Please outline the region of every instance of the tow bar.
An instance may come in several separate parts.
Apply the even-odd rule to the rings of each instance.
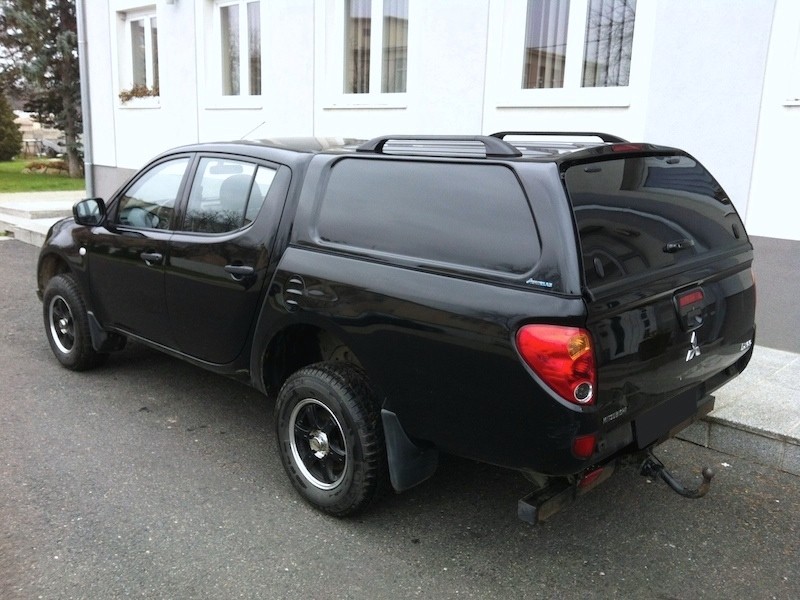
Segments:
[[[583,494],[607,479],[615,471],[615,463],[611,462],[590,469],[575,480],[568,480],[564,478],[554,478],[548,483],[518,501],[518,516],[521,520],[534,525],[542,523]],[[712,469],[705,467],[702,471],[703,482],[695,489],[689,489],[681,485],[658,458],[653,455],[651,451],[647,451],[645,459],[640,468],[640,474],[654,479],[658,476],[666,482],[673,491],[686,498],[701,498],[708,493],[714,473]]]
[[[692,499],[700,498],[706,495],[710,488],[711,481],[714,476],[714,471],[708,467],[703,468],[702,473],[703,481],[697,489],[689,489],[680,484],[674,477],[665,467],[663,463],[649,451],[641,467],[640,474],[647,477],[655,478],[659,475],[669,486],[673,490],[681,496]]]

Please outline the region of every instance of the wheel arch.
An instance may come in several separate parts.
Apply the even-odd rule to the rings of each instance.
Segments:
[[[345,362],[364,368],[362,363],[344,334],[316,324],[306,323],[292,323],[281,328],[272,335],[261,356],[260,367],[260,384],[268,395],[275,397],[283,384],[290,375],[303,367],[320,362]]]
[[[120,335],[106,331],[98,319],[92,308],[91,300],[85,285],[85,274],[73,268],[68,259],[56,252],[49,252],[39,257],[37,272],[37,294],[42,301],[49,282],[57,275],[66,274],[71,275],[82,296],[83,302],[86,308],[87,317],[92,345],[95,351],[105,353],[120,350],[125,347],[125,338]]]
[[[73,273],[68,268],[54,273],[47,283],[42,295],[45,329],[50,346],[55,356],[64,367],[76,371],[81,371],[93,368],[103,363],[108,355],[105,348],[99,347],[95,342],[95,336],[92,330],[91,314],[87,310],[84,295]],[[56,265],[55,269],[61,268]]]
[[[50,252],[40,257],[37,272],[37,293],[41,300],[47,284],[54,276],[65,273],[73,273],[67,260],[60,255],[54,252]]]
[[[277,331],[266,346],[261,363],[261,382],[267,394],[275,398],[281,387],[291,374],[312,364],[323,362],[343,362],[356,365],[369,376],[345,335],[315,324],[303,323],[294,323]],[[370,384],[374,392],[385,435],[384,441],[388,457],[388,468],[392,487],[399,493],[419,484],[432,476],[438,466],[438,450],[433,446],[412,441],[405,432],[397,415],[382,408],[384,396],[377,381],[370,377]]]

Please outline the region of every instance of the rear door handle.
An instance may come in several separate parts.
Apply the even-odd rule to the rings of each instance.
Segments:
[[[164,256],[160,253],[154,252],[144,252],[140,254],[140,258],[149,266],[152,266],[156,264],[160,264]]]
[[[225,271],[231,275],[233,279],[238,281],[246,277],[252,276],[255,272],[254,268],[250,266],[240,265],[226,265],[224,268]]]
[[[663,249],[663,252],[668,253],[674,253],[686,249],[692,248],[695,244],[694,240],[686,238],[688,239],[680,239],[672,241],[667,242]]]

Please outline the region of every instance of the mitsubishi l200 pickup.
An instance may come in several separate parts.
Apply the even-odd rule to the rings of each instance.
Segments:
[[[274,400],[277,448],[291,483],[305,500],[326,513],[342,517],[362,511],[386,489],[407,490],[433,475],[442,452],[519,470],[536,486],[517,508],[521,518],[537,523],[609,475],[620,457],[642,455],[644,474],[659,475],[685,496],[702,496],[714,474],[707,470],[700,488],[685,490],[648,452],[713,409],[713,391],[743,371],[753,353],[755,294],[752,247],[736,208],[716,180],[695,158],[681,150],[591,133],[502,132],[489,136],[384,136],[370,140],[288,139],[189,145],[162,154],[145,166],[108,200],[89,198],[76,204],[73,217],[54,224],[40,253],[37,276],[46,334],[55,357],[70,370],[92,369],[131,339],[208,370],[242,380]]]

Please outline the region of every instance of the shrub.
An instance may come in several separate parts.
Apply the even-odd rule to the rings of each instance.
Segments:
[[[158,87],[149,88],[145,85],[137,84],[129,89],[124,89],[119,92],[119,98],[122,103],[126,103],[134,98],[155,97],[159,96],[159,91]]]
[[[8,103],[4,95],[0,92],[0,161],[9,161],[21,151],[22,135],[14,121],[15,116]]]

